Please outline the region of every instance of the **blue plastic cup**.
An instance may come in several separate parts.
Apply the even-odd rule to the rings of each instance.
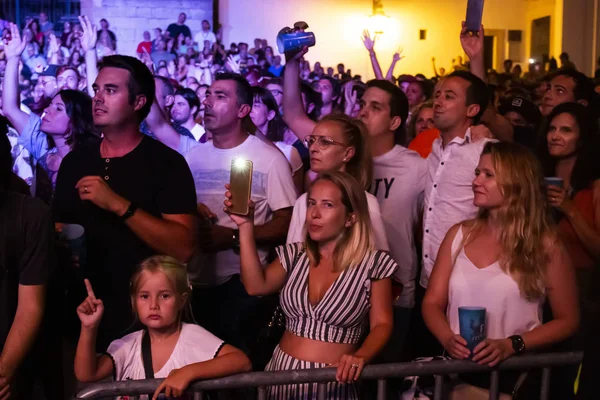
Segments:
[[[560,188],[564,188],[564,182],[563,178],[555,177],[545,177],[544,180],[546,186],[556,186]]]
[[[293,52],[301,50],[305,46],[311,47],[316,44],[316,40],[315,36],[313,32],[292,32],[290,33],[282,33],[277,36],[277,45],[278,49],[281,54],[288,52]]]
[[[459,307],[458,311],[459,313],[459,322],[460,334],[467,342],[467,347],[472,353],[475,347],[486,338],[486,309],[482,307]]]
[[[72,256],[78,257],[78,263],[80,267],[84,266],[86,259],[85,229],[81,225],[75,224],[64,224],[61,231],[60,236],[61,240],[63,240],[67,243],[70,250]]]

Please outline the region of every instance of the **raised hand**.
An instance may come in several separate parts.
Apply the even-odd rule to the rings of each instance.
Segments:
[[[248,214],[246,215],[233,214],[230,212],[230,208],[233,204],[231,200],[232,199],[232,195],[230,191],[230,185],[226,183],[225,187],[227,191],[226,191],[225,195],[226,199],[224,202],[224,210],[236,224],[239,227],[246,224],[253,224],[255,207],[255,203],[251,200],[248,201]]]
[[[403,51],[403,48],[399,47],[395,53],[393,55],[393,61],[396,62],[397,62],[406,57],[402,55]]]
[[[86,299],[78,306],[77,313],[84,328],[93,329],[98,328],[100,322],[104,311],[103,301],[96,298],[91,284],[89,280],[85,279],[84,281],[88,295]]]
[[[352,118],[352,112],[356,104],[357,100],[357,92],[353,90],[354,86],[353,87],[353,82],[349,82],[344,86],[345,108],[344,113]]]
[[[55,35],[56,34],[51,33],[49,36],[49,49],[48,49],[50,56],[59,52],[59,47],[57,39]]]
[[[377,33],[372,39],[369,31],[365,29],[362,34],[361,38],[365,47],[369,52],[370,53],[374,51],[374,47],[378,37]]]
[[[479,57],[483,57],[484,45],[484,29],[482,25],[477,33],[470,32],[467,28],[465,23],[463,20],[462,24],[462,28],[460,36],[461,45],[465,53],[471,59]]]
[[[95,49],[97,41],[97,27],[91,24],[90,19],[86,16],[79,16],[78,18],[82,28],[82,32],[80,38],[81,45],[84,52],[90,51]]]
[[[18,58],[21,56],[26,46],[26,42],[22,40],[20,35],[19,30],[16,24],[10,23],[10,39],[5,39],[5,44],[4,49],[7,60]]]
[[[236,73],[240,73],[240,64],[234,60],[233,56],[230,55],[227,60],[227,65],[231,68],[232,72]]]

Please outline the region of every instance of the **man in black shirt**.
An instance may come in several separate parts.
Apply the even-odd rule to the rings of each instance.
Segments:
[[[12,395],[11,399],[27,399],[31,396],[33,364],[30,351],[42,322],[45,304],[46,285],[54,268],[53,239],[54,231],[49,210],[40,200],[15,193],[0,190],[0,256],[0,398],[4,399],[9,391]]]
[[[170,38],[177,40],[178,34],[183,33],[185,37],[191,37],[191,32],[188,26],[184,24],[187,17],[185,13],[181,13],[178,18],[177,23],[172,23],[166,28]]]
[[[98,346],[102,348],[121,335],[132,323],[129,290],[130,277],[136,265],[149,256],[156,254],[166,254],[185,262],[190,258],[194,250],[196,199],[193,177],[183,157],[159,142],[147,137],[140,132],[140,122],[148,115],[155,93],[154,80],[149,70],[140,60],[126,56],[105,57],[94,85],[93,112],[94,123],[103,131],[102,143],[76,149],[65,157],[60,167],[55,194],[54,211],[56,222],[79,223],[85,228],[87,250],[87,263],[82,266],[84,275],[90,279],[105,304],[104,321],[100,328]]]

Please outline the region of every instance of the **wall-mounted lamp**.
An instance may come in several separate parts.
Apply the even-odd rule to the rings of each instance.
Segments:
[[[389,21],[389,17],[384,13],[383,8],[382,0],[373,0],[373,13],[369,17],[369,23],[371,32],[375,34],[380,35],[384,33]]]

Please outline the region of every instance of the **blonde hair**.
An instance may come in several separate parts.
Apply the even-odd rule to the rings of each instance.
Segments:
[[[352,226],[345,228],[334,249],[333,260],[334,270],[338,272],[357,265],[361,262],[368,253],[374,249],[370,217],[366,195],[364,190],[352,176],[344,172],[335,171],[321,174],[313,184],[319,181],[327,181],[332,183],[341,191],[341,200],[348,214],[355,214],[355,222]],[[319,245],[307,233],[305,239],[305,246],[311,265],[318,265],[320,261]]]
[[[185,320],[186,319],[193,321],[193,317],[190,303],[192,290],[188,278],[186,266],[174,258],[166,255],[158,255],[147,258],[140,264],[132,276],[130,286],[130,294],[134,311],[137,315],[135,308],[135,298],[139,290],[140,280],[142,274],[145,270],[151,273],[161,272],[165,275],[171,284],[177,296],[181,298],[185,298],[185,302],[183,306]],[[180,313],[179,321],[182,317]]]
[[[341,129],[346,141],[346,146],[354,148],[355,152],[352,158],[346,164],[346,172],[355,178],[364,191],[368,189],[372,182],[373,170],[373,165],[371,153],[367,138],[367,131],[365,125],[359,120],[351,118],[344,114],[336,113],[325,116],[318,123],[330,121],[336,123]]]
[[[542,190],[543,178],[541,167],[534,155],[527,149],[519,145],[506,142],[488,143],[484,147],[482,155],[491,155],[498,185],[501,193],[507,204],[500,208],[498,214],[498,221],[501,225],[499,242],[502,247],[501,268],[516,281],[523,296],[529,300],[538,299],[544,295],[547,282],[546,272],[549,261],[546,244],[549,239],[556,240],[557,236],[549,216],[547,200]],[[473,225],[465,236],[463,244],[485,224],[490,216],[489,209],[480,209]]]

